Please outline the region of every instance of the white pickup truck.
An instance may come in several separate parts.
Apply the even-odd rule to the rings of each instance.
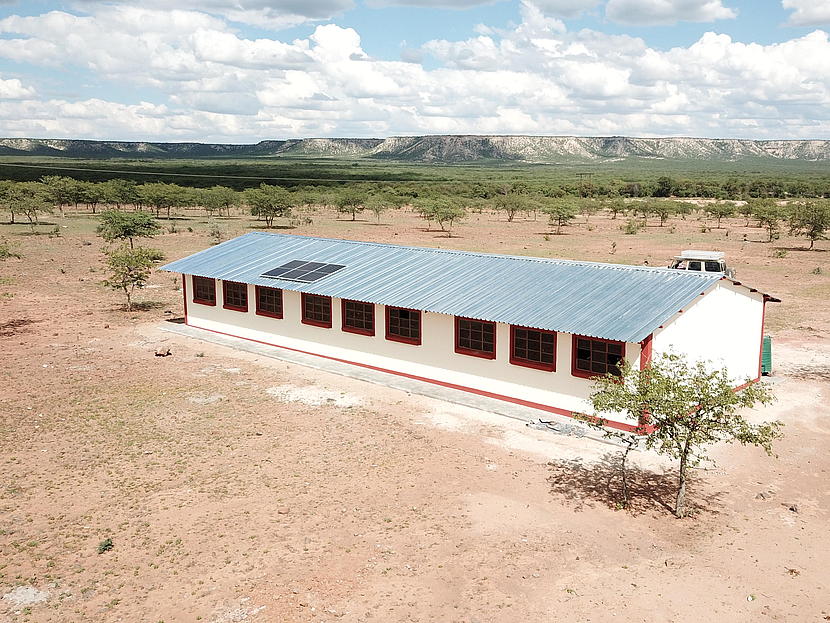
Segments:
[[[735,274],[734,270],[726,265],[725,256],[724,252],[712,251],[685,250],[679,255],[674,257],[672,262],[668,267],[674,269],[696,271],[715,273],[722,273],[729,277],[734,278]]]

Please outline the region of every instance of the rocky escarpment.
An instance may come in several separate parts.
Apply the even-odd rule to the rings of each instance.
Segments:
[[[763,140],[688,138],[642,138],[620,137],[443,135],[432,136],[390,137],[385,139],[319,138],[262,141],[256,144],[229,144],[138,142],[14,138],[0,139],[0,156],[29,155],[84,158],[189,158],[294,156],[299,157],[364,158],[433,163],[455,163],[485,161],[510,161],[536,163],[591,162],[626,159],[643,159],[736,161],[744,159],[830,161],[830,140]]]

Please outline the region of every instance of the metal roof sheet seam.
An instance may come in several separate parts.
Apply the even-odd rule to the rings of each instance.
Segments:
[[[452,250],[260,232],[251,232],[163,266],[163,270],[392,306],[402,307],[627,342],[640,342],[684,306],[723,277],[720,273],[698,273],[659,268]],[[346,265],[343,269],[309,284],[261,276],[265,272],[292,260],[302,260]]]

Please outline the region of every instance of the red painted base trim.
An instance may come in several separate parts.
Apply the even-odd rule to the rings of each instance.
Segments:
[[[574,412],[555,407],[500,394],[447,382],[397,371],[362,363],[285,346],[201,327],[193,327],[201,330],[249,341],[307,355],[311,355],[336,362],[348,364],[363,368],[386,373],[402,377],[429,383],[478,395],[569,417],[574,417]],[[637,425],[607,420],[607,427],[630,432],[636,432]],[[647,429],[647,433],[652,431]]]

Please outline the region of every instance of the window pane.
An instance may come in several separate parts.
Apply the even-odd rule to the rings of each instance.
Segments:
[[[303,319],[322,324],[330,325],[331,321],[331,301],[329,297],[307,294],[303,295]]]
[[[419,311],[390,307],[388,310],[388,324],[387,329],[388,335],[404,338],[408,340],[416,341],[420,341],[420,332],[421,316]]]
[[[596,374],[602,374],[611,373],[619,376],[620,372],[617,366],[624,356],[624,344],[598,339],[578,338],[577,343],[575,369]]]
[[[344,311],[343,324],[344,328],[348,328],[371,332],[374,332],[374,305],[355,301],[344,301]]]
[[[215,288],[215,280],[211,278],[208,278],[193,276],[194,296],[194,300],[214,304],[216,299]]]

